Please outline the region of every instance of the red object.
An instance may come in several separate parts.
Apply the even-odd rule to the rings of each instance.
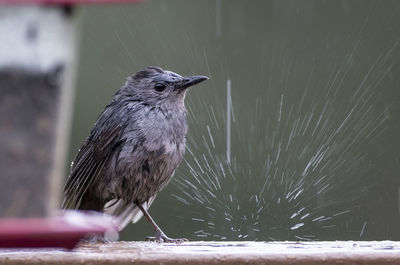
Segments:
[[[87,213],[83,213],[75,211],[67,211],[64,215],[44,218],[0,219],[0,248],[47,248],[51,247],[73,249],[80,240],[88,235],[104,235],[106,232],[117,233],[110,218],[103,215]]]
[[[55,5],[78,4],[104,4],[123,3],[137,3],[145,1],[143,0],[0,0],[0,4],[51,4]]]

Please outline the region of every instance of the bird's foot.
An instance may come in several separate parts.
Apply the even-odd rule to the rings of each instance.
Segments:
[[[146,241],[151,241],[161,243],[173,243],[180,244],[184,242],[185,242],[189,241],[185,238],[174,239],[170,238],[167,236],[161,231],[157,231],[155,236],[153,237],[148,237],[147,236]]]

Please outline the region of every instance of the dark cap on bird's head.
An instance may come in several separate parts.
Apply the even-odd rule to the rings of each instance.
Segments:
[[[166,103],[183,104],[185,93],[188,88],[208,79],[208,77],[199,75],[185,77],[173,72],[165,70],[159,67],[150,66],[128,78],[125,88],[129,90],[130,93],[134,93],[142,99],[154,103]]]

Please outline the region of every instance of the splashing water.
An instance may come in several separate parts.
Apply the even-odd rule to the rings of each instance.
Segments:
[[[282,92],[275,98],[258,98],[248,107],[253,109],[251,116],[244,120],[237,120],[233,123],[232,136],[230,130],[230,106],[230,79],[228,83],[227,116],[224,122],[222,112],[215,111],[219,106],[203,106],[209,116],[203,135],[195,137],[203,142],[196,142],[189,135],[187,152],[182,171],[187,174],[176,177],[174,183],[180,192],[172,195],[191,213],[195,237],[199,238],[229,240],[261,240],[289,239],[312,240],[327,234],[334,235],[335,231],[345,228],[353,221],[347,218],[348,214],[356,210],[368,188],[359,186],[361,180],[366,182],[373,165],[367,162],[377,154],[366,152],[364,146],[372,144],[379,140],[385,128],[389,107],[382,108],[375,100],[380,83],[387,77],[391,53],[397,46],[397,41],[393,46],[378,56],[367,72],[354,83],[355,76],[350,77],[350,61],[356,51],[351,51],[344,62],[333,70],[329,78],[316,94],[311,94],[311,87],[319,86],[322,82],[318,78],[318,69],[311,69],[306,84],[296,84],[304,87],[300,94],[291,93],[287,83],[283,83]],[[294,63],[288,62],[285,79],[289,78]],[[228,143],[226,159],[220,150],[224,149],[221,143]],[[224,123],[227,123],[227,141],[223,137]],[[358,236],[363,235],[366,226],[364,221]],[[235,89],[243,89],[236,86],[232,79]],[[232,90],[233,96],[236,90]]]
[[[186,99],[189,123],[186,155],[173,180],[165,192],[160,193],[151,211],[171,236],[184,236],[190,239],[220,240],[256,240],[399,239],[398,218],[398,174],[400,166],[398,137],[400,130],[398,123],[400,110],[398,89],[400,65],[398,2],[392,1],[376,4],[376,1],[260,1],[256,5],[247,1],[195,1],[149,2],[133,7],[91,8],[84,11],[92,16],[85,20],[82,37],[85,49],[82,53],[77,106],[78,119],[89,110],[83,108],[88,102],[97,103],[98,108],[93,108],[93,120],[123,79],[134,70],[150,65],[158,65],[187,74],[204,74],[212,77],[203,87],[191,90]],[[127,228],[126,239],[143,239],[151,230],[146,221]],[[227,163],[227,113],[231,113],[230,155]],[[228,112],[226,88],[228,78],[231,82],[232,103]],[[86,131],[79,137],[73,137],[73,154],[81,143]],[[81,124],[91,125],[92,120],[81,120]],[[170,213],[169,220],[161,220]]]

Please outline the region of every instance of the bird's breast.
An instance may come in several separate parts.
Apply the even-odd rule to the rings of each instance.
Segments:
[[[133,123],[128,126],[124,133],[124,137],[125,141],[119,153],[116,153],[115,160],[115,166],[113,170],[108,172],[113,176],[107,190],[110,190],[114,197],[123,198],[128,201],[146,201],[167,185],[175,170],[181,162],[185,149],[185,138],[187,131],[186,117],[183,115],[176,115],[171,118],[166,118],[156,112],[152,113],[150,112],[138,119]]]

